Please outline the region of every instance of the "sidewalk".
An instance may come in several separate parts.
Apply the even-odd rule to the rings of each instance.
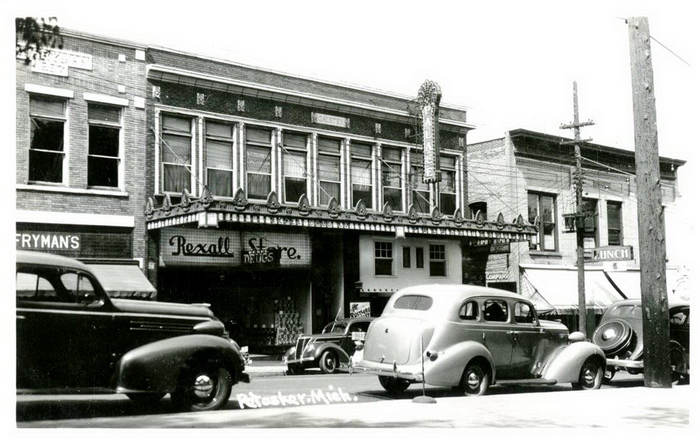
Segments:
[[[282,362],[281,357],[277,356],[257,354],[250,354],[251,363],[246,366],[245,371],[246,372],[253,377],[270,376],[284,376],[287,369],[287,366]]]

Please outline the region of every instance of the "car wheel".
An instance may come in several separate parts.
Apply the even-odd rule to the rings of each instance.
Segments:
[[[142,405],[154,405],[164,397],[166,393],[126,393],[127,397],[137,404]]]
[[[480,363],[470,363],[465,369],[459,386],[466,396],[479,396],[486,393],[489,383],[489,374]]]
[[[584,363],[579,374],[579,378],[577,382],[572,383],[572,387],[577,390],[584,390],[598,389],[602,386],[604,375],[604,368],[595,360],[589,358]]]
[[[672,343],[670,351],[670,361],[672,369],[672,382],[678,384],[686,384],[689,379],[688,372],[687,359],[683,349],[679,344]]]
[[[227,403],[231,393],[232,387],[232,379],[230,373],[224,368],[218,365],[212,365],[210,366],[200,366],[184,371],[178,389],[171,394],[172,401],[179,410],[188,411],[207,411],[220,409]]]
[[[394,395],[399,395],[403,393],[411,384],[408,380],[391,377],[383,376],[379,376],[379,381],[381,385],[385,390]]]
[[[285,374],[290,375],[299,375],[304,374],[304,369],[302,366],[296,365],[288,365],[287,373]]]
[[[631,349],[635,336],[634,330],[628,322],[624,320],[612,320],[603,324],[596,329],[593,335],[593,343],[599,346],[608,357],[620,354],[626,350]]]
[[[336,371],[338,364],[338,359],[335,353],[331,351],[324,351],[320,357],[319,362],[319,366],[323,374],[330,374]]]

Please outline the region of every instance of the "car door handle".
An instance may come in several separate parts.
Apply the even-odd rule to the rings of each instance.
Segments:
[[[506,334],[510,334],[515,335],[517,334],[517,331],[506,331]]]
[[[25,316],[21,315],[17,315],[16,318],[18,320],[25,320]]]

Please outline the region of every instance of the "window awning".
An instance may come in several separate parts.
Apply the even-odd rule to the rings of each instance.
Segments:
[[[629,270],[625,271],[612,271],[604,272],[616,286],[626,299],[637,299],[641,298],[641,279],[639,270]],[[678,285],[678,272],[674,269],[666,269],[667,298],[674,298]]]
[[[119,298],[155,299],[157,291],[144,275],[138,265],[126,264],[90,264],[89,266],[100,282],[109,296]]]
[[[538,312],[552,312],[556,314],[565,314],[578,313],[578,279],[577,270],[573,268],[558,268],[530,266],[521,266],[523,280],[522,294],[531,299]],[[586,305],[588,309],[592,309],[599,314],[611,304],[624,298],[607,279],[602,270],[586,270],[585,275],[585,283]]]

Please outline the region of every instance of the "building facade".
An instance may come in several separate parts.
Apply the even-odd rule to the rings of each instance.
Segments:
[[[574,317],[578,310],[575,222],[573,216],[576,212],[574,148],[570,139],[519,129],[507,132],[503,138],[468,145],[467,156],[469,168],[469,205],[474,213],[501,212],[506,215],[527,215],[527,221],[537,227],[537,232],[527,242],[513,243],[508,252],[486,252],[466,259],[474,278],[490,286],[505,282],[517,284],[518,291],[538,301],[541,308],[551,310],[551,314],[559,318],[568,316],[570,328],[577,326]],[[586,300],[592,312],[600,314],[607,305],[621,298],[640,298],[635,152],[586,142],[581,144],[583,179],[584,242],[585,254]],[[675,203],[678,197],[678,168],[684,165],[685,161],[660,157],[662,199],[666,225],[673,226],[675,217]],[[667,280],[669,297],[675,296],[685,298],[683,286],[683,267],[667,255]]]
[[[114,297],[154,298],[155,290],[142,273],[146,256],[145,205],[145,173],[146,99],[145,94],[146,46],[63,30],[63,49],[51,51],[45,59],[29,64],[18,58],[16,64],[16,248],[49,252],[77,258],[94,265],[94,269]]]
[[[463,283],[463,251],[471,244],[526,240],[535,230],[521,218],[514,222],[470,220],[463,213],[467,203],[465,147],[469,126],[464,108],[440,104],[441,93],[436,83],[425,82],[414,98],[305,78],[165,49],[148,48],[147,154],[146,213],[148,243],[147,272],[163,300],[210,304],[236,337],[254,351],[293,343],[298,333],[315,331],[339,316],[379,315],[391,293],[408,285],[422,283]]]

